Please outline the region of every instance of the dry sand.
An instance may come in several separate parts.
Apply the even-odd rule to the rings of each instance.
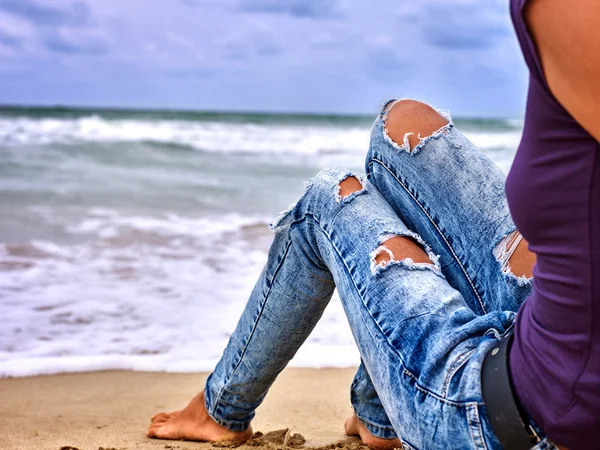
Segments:
[[[119,449],[173,449],[177,450],[214,449],[210,444],[148,439],[144,436],[151,416],[158,411],[170,411],[182,408],[190,398],[203,388],[207,374],[182,374],[115,372],[86,373],[9,379],[0,379],[0,450],[58,450],[62,447],[72,447],[80,450]],[[286,369],[276,382],[258,411],[253,424],[253,430],[266,433],[288,428],[291,432],[301,434],[306,440],[303,447],[318,447],[345,440],[343,421],[350,416],[349,389],[355,369]],[[283,448],[282,440],[285,433],[274,433],[252,441],[253,449],[270,449]],[[287,446],[291,448],[302,443],[300,438],[287,438]],[[343,446],[356,450],[360,447],[355,440],[349,440]]]

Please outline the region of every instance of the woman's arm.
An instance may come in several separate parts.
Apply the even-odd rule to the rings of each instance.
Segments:
[[[533,0],[525,11],[525,18],[536,44],[548,84],[555,97],[562,105],[596,140],[600,142],[600,0]]]

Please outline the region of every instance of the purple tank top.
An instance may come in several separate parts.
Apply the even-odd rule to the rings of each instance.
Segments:
[[[537,254],[532,293],[519,310],[515,325],[515,339],[510,355],[510,369],[515,391],[525,411],[555,443],[573,450],[600,449],[600,145],[559,103],[549,90],[535,46],[523,18],[523,9],[528,0],[511,0],[511,11],[514,24],[530,74],[530,80],[523,137],[506,183],[506,190],[511,214],[518,229],[529,243],[529,249]]]

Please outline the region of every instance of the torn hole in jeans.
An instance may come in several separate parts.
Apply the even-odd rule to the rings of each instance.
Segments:
[[[384,233],[379,241],[381,243],[370,253],[370,267],[373,275],[377,275],[393,266],[400,266],[410,270],[428,270],[433,272],[440,276],[443,276],[440,269],[439,262],[439,256],[432,252],[431,248],[426,244],[418,234],[408,230],[404,230],[396,233],[392,232]],[[412,258],[408,257],[399,259],[395,256],[393,251],[386,246],[387,242],[396,237],[402,237],[409,238],[425,252],[431,262],[415,262]],[[377,257],[385,253],[390,259],[378,263]]]
[[[394,148],[398,150],[402,150],[412,155],[417,154],[430,140],[439,138],[443,136],[447,136],[454,125],[452,117],[448,110],[439,109],[429,106],[448,122],[447,123],[431,134],[423,137],[419,132],[417,135],[419,142],[411,151],[409,137],[416,134],[412,132],[408,132],[404,134],[403,141],[401,144],[394,141],[389,135],[387,127],[387,119],[390,111],[396,104],[409,99],[394,99],[386,103],[380,117],[383,124],[383,131],[384,139]],[[455,146],[455,148],[461,148]]]
[[[359,195],[366,193],[366,182],[363,176],[355,174],[351,172],[346,172],[340,179],[335,189],[335,198],[338,203],[347,203],[351,201]],[[350,178],[355,179],[361,185],[360,189],[357,189],[344,196],[341,196],[342,184]]]
[[[500,266],[502,273],[512,281],[516,281],[519,286],[523,286],[531,283],[532,278],[523,275],[519,276],[515,276],[510,265],[510,261],[515,251],[523,239],[523,236],[519,232],[515,230],[503,238],[493,250],[493,254]]]

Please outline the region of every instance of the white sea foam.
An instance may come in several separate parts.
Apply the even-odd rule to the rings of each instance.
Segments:
[[[13,376],[111,369],[182,371],[211,370],[220,356],[242,310],[255,281],[266,260],[266,245],[272,236],[262,218],[233,215],[208,218],[196,218],[167,215],[163,217],[124,216],[108,209],[91,209],[87,217],[69,227],[70,232],[91,238],[74,244],[59,244],[47,241],[33,240],[26,246],[3,245],[0,249],[0,265],[8,270],[0,271],[0,314],[4,324],[0,329],[0,376]],[[318,327],[292,364],[298,366],[348,366],[358,363],[357,353],[339,301],[334,300]]]

